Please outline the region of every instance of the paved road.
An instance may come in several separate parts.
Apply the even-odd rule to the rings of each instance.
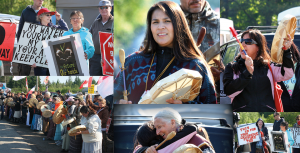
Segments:
[[[62,150],[61,146],[57,146],[54,141],[50,140],[42,140],[47,136],[44,136],[43,132],[35,131],[32,130],[27,126],[23,124],[15,123],[9,121],[5,118],[2,120],[0,120],[0,153],[54,153],[58,153]],[[111,141],[112,142],[108,144],[107,148],[108,148],[106,153],[113,153],[113,142]]]

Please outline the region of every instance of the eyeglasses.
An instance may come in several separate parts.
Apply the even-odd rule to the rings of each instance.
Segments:
[[[106,9],[108,9],[108,6],[102,7],[101,5],[100,8],[101,10]]]
[[[51,15],[49,14],[45,15],[48,17],[51,17]]]
[[[69,18],[72,20],[81,20],[81,18]]]
[[[273,117],[274,117],[278,115],[273,115]]]
[[[248,45],[257,44],[257,42],[255,40],[251,39],[242,39],[240,40],[242,44],[245,40],[245,44]]]

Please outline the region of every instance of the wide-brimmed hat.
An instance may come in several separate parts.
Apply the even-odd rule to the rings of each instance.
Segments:
[[[53,15],[57,12],[52,12],[46,8],[43,8],[39,10],[37,15],[39,16],[40,15],[44,13],[50,13],[50,15]]]
[[[102,0],[99,2],[99,6],[112,6],[110,1],[108,0]]]
[[[59,124],[65,119],[61,116],[63,115],[66,115],[67,114],[67,110],[62,106],[64,105],[62,105],[58,107],[55,112],[53,116],[53,121],[55,124]]]

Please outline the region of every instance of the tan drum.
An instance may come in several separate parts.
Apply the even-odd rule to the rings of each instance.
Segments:
[[[10,101],[6,104],[10,107],[15,107],[15,102],[11,101]]]
[[[68,136],[75,136],[75,135],[77,132],[86,130],[86,126],[84,125],[79,125],[69,130],[68,134],[70,135]]]
[[[55,112],[53,116],[53,121],[55,124],[59,124],[65,119],[61,116],[64,114],[64,115],[67,114],[67,110],[62,106],[64,105],[62,105],[58,107]]]
[[[202,153],[201,149],[195,145],[193,144],[186,144],[182,145],[172,152],[175,153]]]
[[[52,112],[49,110],[44,110],[46,111],[42,112],[42,116],[46,118],[50,118],[52,116]]]
[[[30,106],[26,104],[29,104],[29,101],[27,100],[22,104],[23,107],[27,107]]]
[[[37,109],[41,109],[41,106],[45,104],[45,102],[43,101],[39,102],[37,105]]]
[[[32,107],[33,106],[37,106],[38,102],[38,100],[34,98],[30,98],[29,101],[30,106]]]
[[[145,94],[139,102],[139,104],[170,104],[166,102],[166,100],[172,98],[175,100],[180,100],[184,102],[192,101],[193,100],[199,95],[203,77],[201,75],[198,71],[186,69],[183,68],[159,81]]]
[[[5,104],[8,104],[8,102],[12,102],[14,100],[10,97],[5,99]]]
[[[283,54],[283,50],[282,50],[284,38],[288,38],[286,34],[290,34],[291,38],[294,39],[294,35],[296,30],[297,22],[297,21],[296,17],[288,14],[281,20],[279,26],[278,26],[275,34],[273,40],[271,50],[271,57],[273,62],[278,63],[282,63]]]
[[[75,117],[68,119],[68,120],[63,122],[62,125],[62,126],[66,126],[66,125],[70,124],[76,120],[76,117]]]
[[[42,108],[40,108],[42,113],[46,110],[50,110],[50,106],[46,104],[45,104],[40,107]]]

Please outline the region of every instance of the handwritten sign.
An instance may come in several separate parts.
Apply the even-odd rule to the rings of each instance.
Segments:
[[[271,142],[271,151],[274,152],[288,152],[287,149],[288,148],[286,143],[288,140],[287,141],[287,136],[284,132],[280,131],[271,131],[270,144]]]
[[[257,126],[254,124],[250,124],[245,126],[239,127],[237,129],[238,139],[239,145],[243,145],[249,143],[256,142],[260,140],[259,137]]]
[[[293,137],[294,143],[292,147],[295,148],[300,148],[300,128],[291,128],[291,130]]]
[[[113,76],[114,70],[114,48],[113,39],[113,35],[112,33],[100,32],[99,33],[100,45],[101,51],[102,65],[103,75],[106,75]]]
[[[20,36],[15,53],[13,57],[13,61],[11,62],[32,65],[36,62],[36,66],[48,68],[46,61],[46,57],[44,51],[42,43],[43,40],[47,40],[55,38],[61,37],[65,31],[60,29],[48,27],[49,26],[44,26],[25,22],[21,33]]]
[[[43,44],[48,63],[50,75],[59,76],[69,76],[73,75],[82,76],[84,75],[87,76],[89,75],[87,63],[84,57],[84,52],[79,34],[72,34],[74,35],[70,35],[57,38],[49,40],[46,40],[42,42]]]
[[[96,85],[92,84],[91,83],[91,87],[88,87],[88,94],[94,94],[94,86]]]
[[[14,24],[7,22],[0,22],[0,60],[4,61],[8,61],[11,62],[13,57],[13,53],[15,37],[16,29],[16,24]]]

